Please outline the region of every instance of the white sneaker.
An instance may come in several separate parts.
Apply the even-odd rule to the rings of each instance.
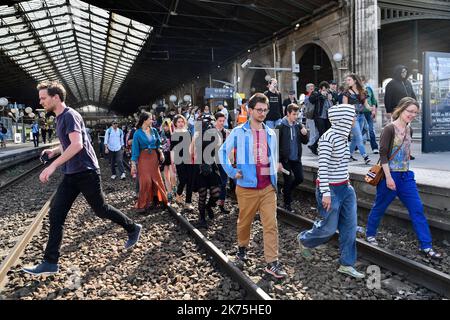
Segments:
[[[124,180],[126,177],[125,173],[122,173],[120,177],[121,180]]]
[[[111,178],[113,180],[117,179],[116,178],[116,175],[112,175]]]
[[[379,150],[378,149],[374,149],[373,152],[375,154],[379,154]]]
[[[364,278],[365,276],[364,274],[359,272],[351,266],[345,266],[341,265],[338,270],[338,272],[345,274],[346,274],[355,278],[360,279]]]

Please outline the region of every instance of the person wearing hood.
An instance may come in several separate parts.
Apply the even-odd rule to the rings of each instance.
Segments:
[[[416,96],[413,89],[411,82],[408,80],[409,72],[406,66],[402,65],[398,65],[394,68],[393,75],[393,79],[386,85],[384,100],[387,116],[389,120],[393,112],[398,105],[401,99],[405,97],[410,97],[417,100]]]
[[[364,274],[357,271],[354,267],[357,255],[356,248],[357,204],[355,191],[350,184],[348,168],[350,153],[348,142],[348,137],[355,123],[355,106],[348,104],[341,104],[330,108],[328,112],[331,124],[331,128],[324,133],[319,141],[319,163],[316,192],[317,206],[322,219],[315,222],[312,229],[300,232],[297,238],[302,254],[306,258],[311,258],[312,254],[311,249],[328,242],[333,236],[338,228],[339,231],[340,257],[340,265],[338,272],[346,274],[356,278],[365,278]]]
[[[393,74],[393,78],[387,85],[385,91],[384,104],[385,102],[386,116],[390,123],[393,111],[394,112],[399,103],[402,98],[406,97],[410,97],[417,101],[415,93],[413,89],[412,84],[408,79],[409,75],[409,72],[406,66],[402,65],[397,65],[394,69]],[[415,157],[411,155],[409,159],[414,161]],[[411,129],[411,138],[413,133]]]
[[[295,104],[289,104],[286,109],[287,115],[282,120],[281,124],[277,127],[279,136],[279,160],[285,170],[289,171],[290,175],[283,173],[284,188],[283,189],[285,210],[292,212],[293,211],[291,206],[292,200],[292,192],[297,186],[303,182],[303,170],[301,161],[302,151],[302,144],[308,144],[308,133],[306,129],[302,124],[298,122],[299,107]]]

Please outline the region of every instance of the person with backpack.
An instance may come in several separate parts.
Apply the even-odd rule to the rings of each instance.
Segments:
[[[193,185],[192,187],[194,192],[198,192],[198,198],[199,220],[196,226],[199,228],[207,229],[208,225],[206,219],[206,212],[210,220],[214,219],[214,213],[213,209],[216,205],[219,199],[221,191],[220,187],[222,183],[218,166],[214,161],[214,154],[211,154],[209,159],[205,157],[205,149],[210,148],[210,145],[216,142],[207,139],[211,137],[211,133],[215,133],[213,118],[210,114],[201,114],[197,120],[197,127],[200,122],[201,127],[195,131],[191,146],[191,152],[194,156]],[[209,189],[209,198],[207,202],[207,195]]]
[[[126,178],[123,162],[123,149],[124,145],[123,132],[118,126],[118,121],[114,120],[111,127],[106,130],[104,144],[105,150],[105,154],[110,154],[110,159],[112,176],[111,177],[112,180],[116,179],[116,170],[115,166],[117,165],[119,172],[121,181]]]

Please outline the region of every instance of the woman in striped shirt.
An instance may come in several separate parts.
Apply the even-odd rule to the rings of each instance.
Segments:
[[[349,181],[348,164],[350,156],[350,151],[348,145],[348,137],[355,123],[355,106],[347,104],[330,107],[328,114],[332,127],[323,134],[319,141],[319,164],[316,193],[316,198],[319,212],[323,219],[315,222],[312,229],[301,232],[297,238],[304,257],[309,258],[312,254],[310,249],[316,247],[329,241],[338,229],[341,254],[339,272],[344,273],[356,278],[364,278],[364,274],[357,271],[354,267],[356,260],[356,237],[357,213],[356,194]]]

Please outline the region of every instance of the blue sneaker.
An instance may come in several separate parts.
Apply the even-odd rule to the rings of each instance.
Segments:
[[[23,268],[22,271],[36,276],[43,275],[49,275],[58,273],[59,269],[58,264],[54,264],[44,261],[40,264],[32,267],[27,268]]]
[[[132,232],[128,233],[128,240],[125,245],[125,249],[128,249],[134,246],[138,241],[140,237],[142,226],[143,225],[137,224],[136,225],[136,230]]]

